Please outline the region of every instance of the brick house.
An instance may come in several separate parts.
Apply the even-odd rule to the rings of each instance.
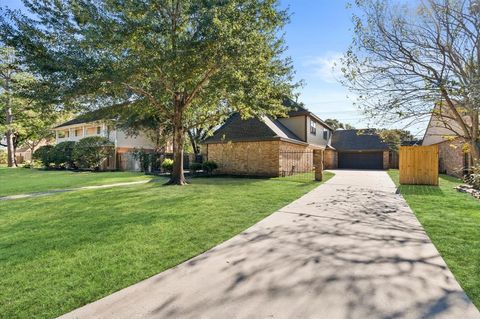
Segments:
[[[457,135],[461,135],[462,131],[458,124],[454,121],[445,116],[441,115],[447,110],[443,110],[440,104],[437,104],[433,111],[423,138],[422,145],[426,146],[433,145],[438,145],[439,151],[439,171],[452,176],[461,177],[470,169],[470,160],[468,152],[466,152],[464,147],[465,143],[464,139]]]
[[[232,115],[213,135],[204,141],[203,152],[209,160],[215,161],[219,166],[218,173],[223,174],[278,177],[289,173],[290,167],[294,166],[301,171],[307,171],[313,168],[311,150],[320,149],[324,150],[324,168],[370,168],[381,169],[388,168],[388,146],[378,143],[379,137],[374,138],[369,134],[356,136],[354,143],[361,143],[360,147],[342,147],[350,144],[342,142],[342,138],[353,138],[352,134],[346,134],[334,130],[317,116],[301,106],[290,101],[288,106],[291,110],[286,118],[271,118],[266,116],[259,118],[242,119],[239,114]],[[287,158],[291,153],[296,154],[294,164],[290,163]],[[341,146],[338,151],[335,145]],[[363,162],[363,167],[357,164]],[[371,143],[373,139],[376,143]]]

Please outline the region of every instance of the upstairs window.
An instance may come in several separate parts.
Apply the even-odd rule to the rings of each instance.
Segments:
[[[323,138],[324,140],[328,140],[329,136],[329,132],[330,131],[327,130],[323,131]]]
[[[100,135],[101,133],[101,128],[102,127],[98,126],[96,132],[97,130],[97,135]]]
[[[310,121],[310,132],[311,134],[316,135],[316,122],[312,121]]]

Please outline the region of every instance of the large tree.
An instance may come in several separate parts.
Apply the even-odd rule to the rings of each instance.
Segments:
[[[452,137],[464,139],[474,162],[478,162],[480,157],[479,140],[480,80],[480,4],[478,0],[420,0],[402,4],[384,0],[357,0],[358,14],[354,16],[354,41],[344,60],[345,83],[359,95],[360,104],[369,115],[391,121],[408,120],[416,121],[420,118],[434,114],[446,128],[450,128]]]
[[[42,96],[42,87],[34,76],[28,72],[21,64],[13,48],[9,47],[0,47],[0,140],[5,140],[5,143],[0,145],[7,148],[8,167],[16,166],[15,157],[15,153],[18,146],[28,146],[33,151],[41,141],[52,137],[52,133],[51,128],[55,122],[58,114],[52,105],[44,105],[37,100],[37,96]]]
[[[111,0],[107,1],[79,0],[23,0],[24,5],[31,11],[29,16],[7,10],[1,23],[1,34],[4,40],[21,52],[24,62],[50,82],[51,91],[67,106],[73,103],[81,106],[119,104],[132,108],[153,107],[157,116],[173,126],[174,167],[170,183],[184,184],[183,163],[183,147],[188,129],[212,124],[233,111],[239,111],[245,116],[269,114],[278,115],[284,112],[282,97],[290,95],[293,87],[291,62],[283,56],[284,46],[281,29],[288,19],[288,13],[278,8],[277,0]]]
[[[7,155],[7,164],[9,168],[15,166],[14,130],[13,127],[14,122],[13,109],[17,103],[21,103],[20,101],[16,100],[13,93],[15,92],[16,84],[21,70],[13,49],[8,47],[0,47],[0,109],[2,116],[0,122],[0,130],[3,131],[0,135],[2,137],[4,136],[6,141]]]

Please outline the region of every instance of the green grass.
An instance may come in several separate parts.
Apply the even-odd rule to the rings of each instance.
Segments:
[[[0,202],[0,290],[0,318],[51,318],[103,297],[187,260],[230,238],[319,185],[316,181],[302,183],[269,179],[219,178],[195,178],[187,187],[163,186],[160,182],[110,189],[80,191],[53,195],[46,197]],[[333,175],[326,173],[325,181]]]
[[[441,174],[438,187],[433,186],[399,185],[398,170],[390,170],[389,173],[391,177],[425,229],[429,236],[462,287],[475,305],[480,309],[480,201],[464,193],[460,193],[452,188],[462,183],[459,179]]]
[[[141,173],[131,172],[84,172],[62,171],[46,171],[38,169],[12,168],[0,167],[0,196],[38,192],[57,189],[106,184],[135,181],[152,178]]]

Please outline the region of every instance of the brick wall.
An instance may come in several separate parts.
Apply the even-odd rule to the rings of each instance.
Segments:
[[[439,168],[441,173],[445,173],[449,175],[459,177],[463,177],[464,164],[464,157],[463,146],[464,140],[459,139],[452,141],[446,141],[438,144],[439,148]]]
[[[334,169],[338,168],[338,158],[337,151],[331,149],[327,149],[324,153],[324,169]]]
[[[386,151],[383,151],[383,169],[389,169],[390,159],[390,153],[387,149]]]
[[[279,147],[280,141],[257,141],[255,142],[232,142],[212,144],[208,144],[206,148],[208,160],[215,161],[219,167],[216,172],[222,174],[262,176],[278,176],[279,172]]]

